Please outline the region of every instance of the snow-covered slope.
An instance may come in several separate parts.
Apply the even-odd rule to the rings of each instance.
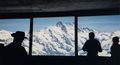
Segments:
[[[34,31],[33,34],[33,47],[32,54],[35,55],[57,55],[62,56],[60,55],[69,56],[74,56],[75,54],[75,42],[74,23],[65,23],[59,22],[57,23],[56,24],[56,25],[49,26],[48,28],[40,30],[41,31]],[[86,27],[86,28],[79,27],[78,30],[78,51],[79,55],[86,55],[86,52],[83,51],[82,48],[85,42],[85,41],[89,39],[88,37],[88,33],[90,32],[94,32],[96,36],[96,40],[97,38],[100,42],[103,50],[103,52],[98,54],[98,55],[103,56],[110,56],[110,48],[112,44],[112,38],[115,36],[119,36],[120,38],[120,31],[110,32],[112,33],[104,32],[97,32],[96,30],[90,29]],[[6,43],[10,42],[9,39],[12,40],[12,37],[10,36],[11,32],[7,31],[8,32],[4,31],[0,31],[0,41],[3,42],[9,41]],[[25,41],[24,39],[23,45],[27,51],[28,53],[29,49],[29,41],[27,38]],[[29,34],[25,35],[28,37],[29,37]],[[7,41],[3,41],[4,40],[5,40]]]
[[[37,55],[41,54],[42,55],[66,55],[70,56],[68,55],[72,56],[75,55],[74,50],[75,52],[74,43],[74,25],[73,23],[69,24],[64,24],[61,22],[56,23],[58,24],[49,27],[49,28],[41,30],[37,32],[34,32],[33,35],[33,39],[34,43],[32,44],[34,44],[33,49],[33,55]]]
[[[6,45],[10,43],[11,42],[12,42],[13,37],[11,37],[11,34],[12,32],[4,30],[0,30],[0,44],[2,44]]]

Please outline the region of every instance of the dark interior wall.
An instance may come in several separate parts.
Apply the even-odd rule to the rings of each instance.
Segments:
[[[54,12],[69,11],[84,10],[98,9],[107,8],[120,8],[120,1],[118,0],[33,0],[35,1],[31,0],[4,0],[0,1],[0,13],[9,13],[18,12],[16,13],[23,12]]]

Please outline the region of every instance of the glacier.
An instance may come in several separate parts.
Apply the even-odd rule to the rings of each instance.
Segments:
[[[75,27],[74,23],[64,23],[60,21],[55,24],[56,25],[48,26],[47,28],[39,30],[40,31],[34,31],[33,34],[33,38],[32,51],[32,55],[38,55],[42,56],[40,55],[49,56],[75,56]],[[104,51],[98,53],[99,56],[111,56],[110,53],[110,49],[112,45],[112,39],[114,36],[118,36],[120,39],[120,31],[108,32],[100,32],[93,29],[91,29],[86,27],[82,28],[84,27],[78,27],[78,31],[77,29],[78,35],[78,55],[83,56],[84,56],[88,53],[82,50],[82,48],[84,45],[85,41],[89,39],[88,37],[88,33],[90,32],[94,32],[95,34],[95,38],[99,40],[101,44],[102,50]],[[5,47],[6,46],[11,42],[12,42],[13,38],[11,36],[12,31],[11,33],[11,31],[1,30],[0,31],[0,42],[2,45],[3,43]],[[30,33],[26,32],[25,33],[27,38],[28,36],[28,39],[26,39],[24,40],[22,46],[27,50],[25,51],[29,52],[29,34]]]

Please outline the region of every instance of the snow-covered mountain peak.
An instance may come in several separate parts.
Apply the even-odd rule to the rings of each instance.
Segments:
[[[69,25],[66,23],[59,22],[57,23],[55,24],[57,25],[49,26],[49,27],[38,32],[33,32],[33,37],[34,35],[33,40],[35,42],[32,42],[36,44],[34,46],[35,48],[40,47],[42,46],[41,50],[45,52],[46,54],[55,55],[74,55],[74,26],[70,25]],[[32,53],[35,54],[36,56],[36,54],[38,55],[44,53],[40,51],[38,54],[37,51],[38,53],[37,49],[32,50],[36,53]]]
[[[111,35],[116,36],[120,35],[120,31],[115,31],[114,33],[113,31]]]
[[[5,30],[0,30],[0,40],[4,40],[12,38],[11,33],[13,33]]]
[[[56,23],[56,26],[60,27],[65,25],[61,22],[63,21],[60,21]]]
[[[65,27],[64,23],[61,22],[63,21],[60,21],[56,23],[56,26],[59,27]]]
[[[78,32],[95,32],[95,30],[85,27],[79,27],[78,30]]]
[[[0,33],[12,33],[12,32],[5,30],[0,30]]]

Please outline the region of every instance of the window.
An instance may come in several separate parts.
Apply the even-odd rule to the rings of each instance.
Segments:
[[[38,55],[53,56],[75,56],[75,39],[74,35],[75,37],[74,32],[75,28],[74,27],[74,17],[47,17],[43,18],[34,18],[33,21],[33,38],[32,51],[32,55]]]
[[[87,52],[85,52],[81,49],[84,45],[85,41],[89,39],[88,34],[90,31],[95,32],[95,38],[99,40],[103,51],[97,55],[101,56],[111,56],[110,51],[112,50],[110,50],[112,43],[112,38],[115,36],[119,36],[120,38],[120,28],[119,30],[120,24],[119,19],[120,21],[120,15],[114,15],[119,12],[114,13],[114,11],[109,12],[109,10],[105,11],[106,13],[107,14],[102,14],[102,16],[100,16],[103,11],[104,13],[104,10],[100,11],[96,11],[94,14],[93,11],[95,10],[93,10],[89,11],[89,10],[82,13],[82,11],[78,12],[72,12],[72,14],[69,13],[71,12],[65,13],[66,12],[60,13],[56,12],[55,16],[50,13],[46,14],[39,15],[41,16],[34,14],[36,15],[31,14],[29,15],[33,15],[29,18],[28,14],[23,17],[24,19],[21,18],[22,16],[18,14],[16,14],[17,16],[7,16],[11,18],[13,19],[10,19],[0,19],[0,43],[5,45],[3,46],[5,46],[12,42],[13,38],[11,37],[11,33],[13,33],[17,31],[23,31],[26,33],[26,37],[28,37],[28,39],[25,39],[23,43],[24,48],[25,46],[26,51],[30,53],[29,55],[42,56],[76,56],[80,55],[85,56],[87,55]],[[86,12],[91,12],[93,13],[88,14],[89,13],[85,14]],[[65,17],[59,17],[61,16],[67,16]],[[19,18],[20,16],[20,19],[16,19],[17,18]],[[15,19],[14,20],[13,18],[15,17]],[[6,16],[5,16],[6,18],[8,17]],[[3,18],[5,17],[0,17]],[[80,14],[80,18],[79,16]],[[30,42],[28,41],[30,40]],[[96,13],[97,12],[99,13]],[[66,15],[63,15],[64,14]],[[71,15],[73,16],[70,16]],[[106,15],[108,16],[105,16]],[[56,17],[53,17],[54,16]],[[27,18],[24,18],[25,17]],[[30,36],[30,39],[29,38]]]
[[[113,15],[111,16],[92,16],[78,17],[78,55],[86,55],[86,52],[83,51],[82,48],[84,45],[85,41],[89,39],[88,34],[90,32],[94,32],[95,34],[95,38],[99,40],[101,44],[102,50],[104,50],[100,53],[97,54],[100,56],[111,56],[110,53],[111,50],[110,50],[112,43],[112,38],[115,36],[119,36],[120,38],[120,15]]]
[[[29,27],[30,22],[29,24],[30,20],[28,19],[0,19],[0,42],[2,45],[3,43],[5,47],[6,46],[12,42],[13,40],[13,36],[12,38],[11,34],[16,32],[17,31],[24,31],[26,35],[25,35],[28,39],[29,37],[29,29],[30,25]],[[27,39],[26,38],[23,42],[22,46],[26,49],[27,52],[29,52],[29,40]]]

